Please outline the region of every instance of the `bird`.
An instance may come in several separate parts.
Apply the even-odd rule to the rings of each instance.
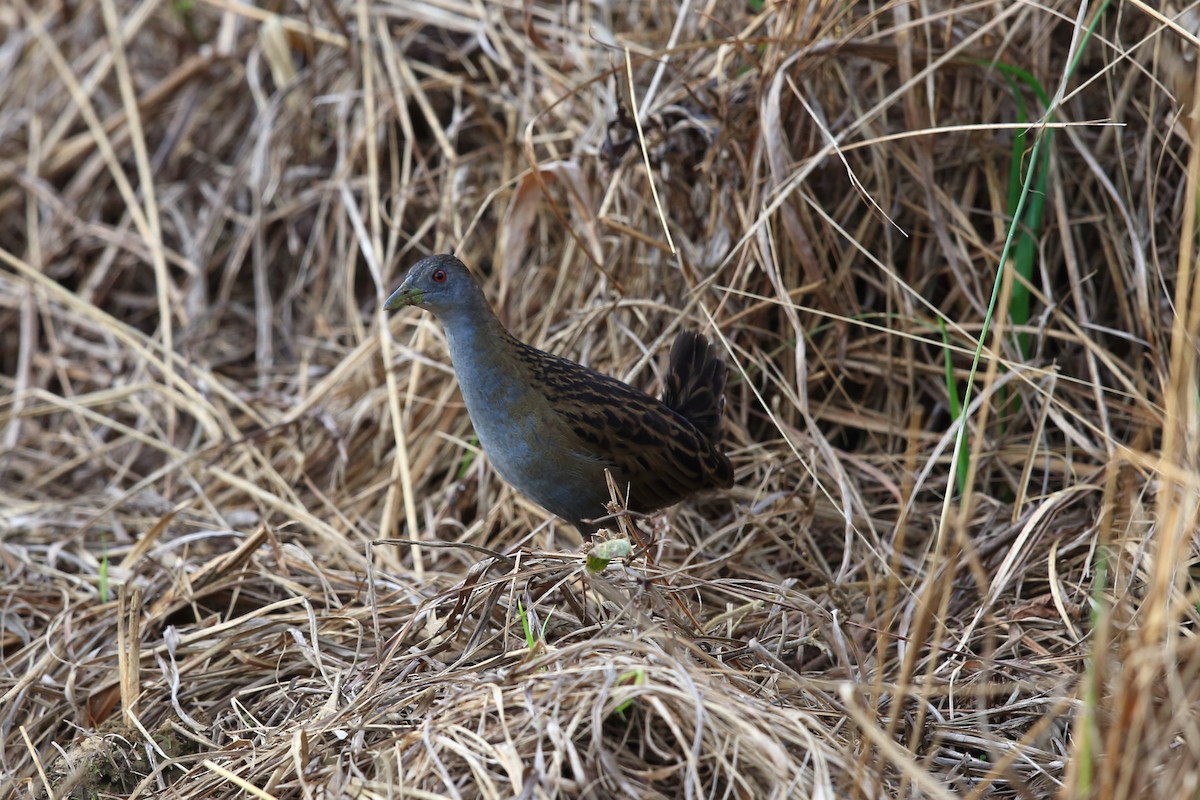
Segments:
[[[627,493],[627,509],[644,514],[673,505],[695,492],[732,487],[734,470],[721,445],[726,366],[703,335],[690,331],[679,332],[672,346],[661,401],[611,376],[519,341],[500,322],[471,271],[454,255],[438,254],[424,258],[410,268],[403,281],[384,303],[388,312],[413,305],[431,312],[443,325],[454,371],[480,445],[499,475],[521,493],[587,535],[596,532],[610,496],[604,472],[607,468],[621,491]]]

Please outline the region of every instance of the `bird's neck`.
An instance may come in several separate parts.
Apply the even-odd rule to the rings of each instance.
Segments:
[[[449,352],[463,396],[474,420],[477,406],[484,404],[503,405],[516,401],[525,384],[524,378],[515,365],[515,341],[491,311],[487,307],[469,315],[443,317]]]

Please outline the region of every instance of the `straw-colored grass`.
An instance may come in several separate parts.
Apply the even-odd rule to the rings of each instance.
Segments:
[[[1200,499],[1200,284],[1196,270],[1198,15],[1179,6],[1120,3],[569,2],[430,0],[284,2],[0,3],[0,798],[65,797],[713,797],[1195,797],[1200,790],[1197,504]],[[731,363],[726,439],[738,484],[639,523],[650,547],[593,575],[575,532],[507,488],[476,449],[436,321],[416,308],[384,315],[381,301],[420,255],[454,250],[479,273],[503,320],[517,336],[653,390],[675,331],[702,329]],[[1045,209],[1012,222],[1018,190]]]

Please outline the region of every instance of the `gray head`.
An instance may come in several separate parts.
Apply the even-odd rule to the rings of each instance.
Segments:
[[[411,267],[401,285],[387,300],[384,306],[385,310],[395,310],[405,306],[420,306],[444,320],[465,315],[473,316],[483,312],[490,314],[487,304],[473,276],[460,260],[450,254],[440,254],[427,257]]]

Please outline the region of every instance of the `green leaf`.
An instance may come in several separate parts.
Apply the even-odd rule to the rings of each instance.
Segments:
[[[585,567],[589,574],[598,574],[604,571],[612,560],[617,560],[627,557],[631,551],[631,543],[626,539],[612,539],[599,542],[587,553]]]

